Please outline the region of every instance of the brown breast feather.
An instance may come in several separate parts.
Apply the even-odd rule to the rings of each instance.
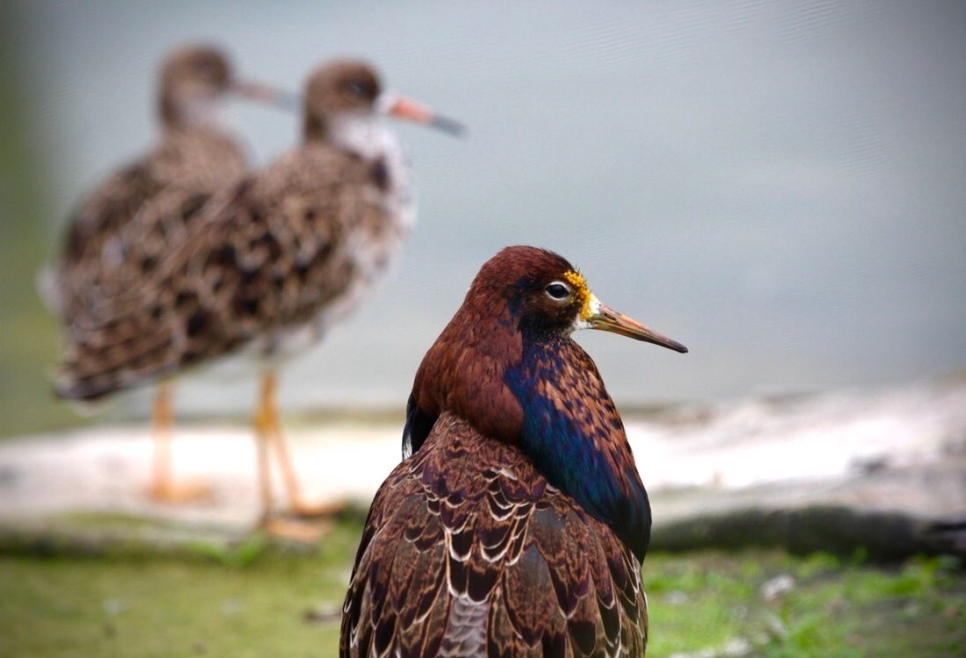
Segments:
[[[646,642],[647,610],[637,560],[607,527],[590,517],[572,499],[550,486],[516,447],[485,438],[464,421],[444,411],[421,450],[395,469],[376,495],[365,528],[345,604],[340,655],[363,656],[371,652],[419,656],[454,655],[555,656],[642,656]]]

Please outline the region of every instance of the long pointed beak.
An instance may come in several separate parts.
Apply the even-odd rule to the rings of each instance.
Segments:
[[[230,88],[236,94],[250,100],[271,105],[290,111],[298,111],[301,107],[301,97],[290,92],[277,89],[273,87],[260,83],[249,81],[235,81]]]
[[[601,303],[597,302],[595,312],[585,319],[590,328],[614,333],[624,336],[658,345],[682,353],[687,353],[688,349],[682,344],[675,341],[608,307]]]
[[[398,118],[415,122],[435,128],[456,136],[462,135],[465,131],[465,127],[459,122],[436,113],[430,108],[415,101],[404,97],[384,93],[379,99],[377,107],[384,113]]]

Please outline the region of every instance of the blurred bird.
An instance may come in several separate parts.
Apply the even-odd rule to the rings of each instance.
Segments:
[[[374,285],[386,276],[416,218],[409,169],[395,135],[378,120],[389,114],[458,133],[459,125],[412,101],[385,92],[373,67],[358,61],[335,61],[319,68],[309,77],[304,96],[304,143],[183,220],[185,234],[176,248],[161,256],[151,272],[111,299],[109,310],[86,333],[75,335],[64,359],[58,391],[69,398],[93,399],[248,347],[256,349],[264,364],[259,404],[255,417],[262,502],[266,520],[273,505],[268,448],[276,449],[292,512],[303,516],[326,512],[303,503],[295,471],[281,436],[276,403],[276,367],[285,356],[320,339],[329,325],[344,318]]]
[[[381,486],[370,509],[344,604],[340,648],[341,656],[401,655],[412,656],[643,656],[647,640],[648,616],[640,569],[650,538],[651,512],[619,415],[590,357],[569,337],[576,329],[601,329],[686,353],[687,348],[606,307],[590,292],[583,277],[562,257],[539,248],[507,247],[482,266],[460,308],[421,362],[408,403],[403,442],[405,459]]]
[[[161,258],[185,236],[184,217],[195,214],[211,194],[242,179],[248,169],[243,149],[218,120],[217,104],[230,94],[281,105],[292,100],[264,85],[236,80],[226,55],[212,46],[196,45],[177,49],[167,56],[161,68],[158,112],[163,131],[161,142],[148,154],[110,176],[81,204],[70,220],[61,258],[48,286],[51,305],[60,313],[68,342],[85,341],[90,330],[110,314],[106,307],[111,296],[149,275]],[[165,381],[159,385],[154,407],[155,431],[154,474],[150,494],[161,501],[178,502],[196,497],[205,491],[203,487],[172,481],[170,442],[172,419],[170,386]]]

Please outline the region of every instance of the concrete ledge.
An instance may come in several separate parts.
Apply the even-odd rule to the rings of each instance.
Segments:
[[[874,391],[845,391],[789,398],[757,398],[715,405],[685,405],[647,412],[624,411],[628,435],[651,499],[655,523],[652,547],[667,550],[754,545],[781,546],[796,552],[823,550],[849,555],[860,549],[875,559],[900,559],[914,553],[963,553],[966,534],[966,376],[957,376]],[[246,424],[178,426],[174,447],[177,475],[207,481],[215,494],[209,502],[177,507],[154,504],[144,496],[152,451],[147,425],[93,428],[69,433],[9,439],[0,442],[0,551],[108,553],[113,545],[168,552],[199,543],[230,547],[247,541],[257,516],[254,439]],[[378,417],[299,424],[288,418],[288,436],[308,498],[315,501],[359,500],[357,515],[362,517],[372,495],[400,458],[399,425]]]

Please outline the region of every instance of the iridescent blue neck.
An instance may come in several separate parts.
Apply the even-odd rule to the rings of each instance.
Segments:
[[[523,407],[524,423],[521,447],[549,482],[572,497],[593,517],[608,525],[641,561],[649,542],[651,519],[648,497],[639,477],[619,416],[590,357],[570,338],[530,339],[524,336],[522,362],[505,373],[504,380]]]

